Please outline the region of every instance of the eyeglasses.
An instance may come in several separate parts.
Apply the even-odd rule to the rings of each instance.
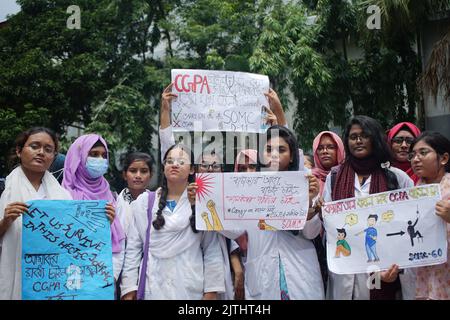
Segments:
[[[37,150],[43,149],[44,153],[49,154],[55,154],[55,148],[47,145],[42,146],[41,144],[37,143],[32,143],[25,147],[29,147],[31,150],[35,151],[39,151]]]
[[[421,159],[427,156],[429,153],[434,152],[433,150],[429,149],[419,149],[418,152],[414,152],[414,151],[409,153],[408,156],[408,160],[411,161],[417,156]]]
[[[335,145],[319,145],[317,149],[318,152],[321,152],[325,150],[329,150],[332,151],[337,149],[337,146]]]
[[[209,170],[210,167],[213,171],[217,171],[222,169],[222,168],[221,164],[214,163],[212,164],[203,163],[198,166],[204,170]]]
[[[180,159],[169,158],[164,161],[164,165],[175,165],[175,163],[176,163],[181,166],[182,166],[189,163],[186,159],[178,158]]]
[[[409,137],[396,137],[392,139],[392,142],[398,144],[403,144],[403,142],[406,142],[406,144],[411,145],[413,143],[414,139],[415,138]]]
[[[359,139],[362,141],[367,141],[370,137],[371,136],[367,134],[363,132],[364,133],[358,134],[351,134],[349,137],[350,140],[355,141]]]

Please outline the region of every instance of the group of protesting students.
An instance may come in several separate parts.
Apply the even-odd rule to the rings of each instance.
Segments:
[[[58,139],[50,129],[33,128],[21,134],[16,140],[16,153],[20,164],[8,175],[0,203],[0,299],[21,299],[22,215],[28,211],[27,201],[39,199],[64,200],[108,200],[105,210],[110,222],[114,273],[117,297],[124,300],[139,299],[276,299],[450,299],[450,263],[402,270],[396,265],[380,273],[382,287],[371,289],[367,286],[368,274],[339,275],[328,271],[324,254],[324,231],[321,212],[322,203],[432,183],[440,184],[442,200],[436,203],[436,214],[447,223],[447,242],[450,237],[450,141],[438,132],[421,132],[414,124],[406,122],[399,123],[386,132],[376,120],[366,116],[355,116],[347,123],[342,138],[330,131],[320,132],[314,140],[311,159],[301,159],[296,137],[286,126],[286,120],[277,94],[271,89],[266,95],[269,103],[267,122],[271,125],[264,134],[265,142],[261,150],[243,149],[237,156],[234,167],[236,172],[279,171],[306,171],[309,182],[309,208],[306,224],[301,231],[236,230],[230,231],[197,231],[195,223],[196,172],[224,172],[223,162],[217,153],[205,153],[197,160],[188,146],[175,142],[170,121],[171,101],[177,97],[168,86],[163,92],[160,114],[160,134],[162,165],[162,183],[154,193],[148,190],[153,164],[148,154],[138,152],[127,155],[122,174],[128,186],[115,198],[108,183],[104,176],[109,166],[107,142],[98,134],[86,134],[75,140],[67,152],[61,186],[48,170],[58,151]]]

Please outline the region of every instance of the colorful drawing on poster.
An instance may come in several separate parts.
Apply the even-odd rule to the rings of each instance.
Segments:
[[[354,213],[350,213],[345,216],[345,224],[341,227],[343,228],[336,228],[337,232],[337,238],[335,254],[334,258],[340,258],[342,253],[342,257],[347,257],[351,255],[351,248],[346,238],[347,236],[347,230],[344,228],[347,226],[353,227],[352,226],[358,223],[358,215]]]
[[[301,230],[306,222],[309,202],[308,183],[305,172],[268,172],[246,173],[202,173],[197,175],[197,192],[195,208],[196,216],[196,226],[198,230],[239,230],[243,229],[270,230]]]
[[[371,262],[375,262],[380,260],[377,254],[376,247],[377,237],[378,233],[376,228],[375,227],[376,224],[378,219],[378,215],[374,214],[372,214],[368,216],[367,221],[367,226],[369,227],[355,234],[355,236],[359,236],[361,234],[365,232],[366,233],[365,238],[365,247],[368,258],[367,262],[369,263]]]
[[[213,230],[214,231],[224,230],[223,226],[216,209],[216,205],[214,201],[212,200],[208,200],[207,205],[207,207],[210,212],[212,219],[213,224],[211,226],[211,224],[208,217],[208,213],[204,212],[201,215],[201,216],[205,223],[207,230],[209,231]]]
[[[439,184],[428,185],[390,191],[358,198],[344,199],[327,203],[322,208],[322,213],[327,234],[327,260],[330,271],[337,274],[344,274],[367,273],[369,269],[375,267],[380,271],[388,270],[395,263],[401,268],[435,265],[447,262],[447,230],[445,222],[435,214],[435,204],[440,199]]]
[[[417,205],[416,218],[413,224],[412,220],[408,220],[407,224],[406,231],[401,230],[397,232],[386,234],[386,236],[398,236],[396,235],[403,236],[404,234],[408,234],[410,238],[412,248],[413,246],[414,248],[414,240],[416,237],[418,242],[419,241],[423,242],[423,237],[420,231],[419,231],[415,229],[419,221],[420,215],[419,211],[419,207]]]
[[[345,227],[347,225],[352,226],[358,223],[358,215],[357,215],[354,213],[349,213],[345,218],[345,223],[343,227]]]
[[[270,231],[275,231],[278,230],[274,227],[266,223],[265,220],[259,220],[258,224],[258,228],[261,230]]]
[[[346,239],[347,234],[345,228],[337,228],[337,238],[335,254],[335,258],[340,258],[341,254],[345,257],[347,257],[351,255],[351,248]]]
[[[395,216],[393,211],[392,210],[388,210],[388,211],[382,213],[382,221],[385,222],[389,223],[390,222],[394,219]]]
[[[205,230],[209,231],[213,231],[214,229],[214,228],[211,224],[208,217],[208,213],[207,212],[203,212],[201,215],[201,216],[205,223],[207,229]]]
[[[213,184],[212,181],[212,177],[202,174],[198,174],[196,177],[195,181],[197,185],[197,191],[196,193],[200,202],[204,200],[207,197],[211,195],[212,191]]]

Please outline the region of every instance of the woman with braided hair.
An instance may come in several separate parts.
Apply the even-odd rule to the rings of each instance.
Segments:
[[[195,228],[195,222],[194,213],[187,195],[187,187],[193,178],[194,170],[192,153],[185,145],[177,144],[169,148],[164,157],[164,172],[162,186],[157,190],[152,204],[152,194],[148,192],[141,194],[132,204],[134,219],[130,226],[121,284],[122,300],[141,299],[155,300],[162,299],[179,299],[188,300],[217,299],[217,294],[225,291],[223,260],[217,233],[213,232],[198,232]],[[148,217],[151,217],[151,225]]]

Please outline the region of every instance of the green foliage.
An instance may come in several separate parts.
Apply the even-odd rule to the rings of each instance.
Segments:
[[[130,86],[122,85],[118,85],[107,92],[108,95],[106,100],[97,105],[93,110],[92,120],[86,128],[86,132],[94,132],[102,135],[108,143],[109,149],[114,151],[110,157],[110,181],[116,177],[120,179],[121,176],[116,166],[112,165],[120,162],[122,153],[138,151],[149,153],[153,150],[152,139],[157,111],[149,106],[146,100],[140,92]],[[120,182],[116,180],[116,185]]]
[[[352,1],[332,0],[100,0],[57,0],[52,1],[20,0],[22,11],[8,20],[8,26],[0,29],[0,139],[1,163],[6,163],[6,156],[17,133],[30,126],[40,124],[48,126],[63,134],[68,124],[81,123],[87,130],[101,133],[109,142],[114,163],[122,152],[137,150],[150,152],[155,148],[150,139],[155,130],[161,92],[170,82],[170,69],[175,68],[194,68],[257,72],[268,75],[285,108],[294,111],[294,129],[303,148],[308,150],[316,133],[334,126],[343,126],[352,114],[365,114],[375,117],[386,127],[400,121],[416,119],[415,109],[420,97],[415,86],[420,70],[420,60],[414,50],[420,27],[433,4],[446,2],[439,0]],[[66,8],[74,3],[82,9],[81,31],[66,29]],[[366,8],[370,4],[378,4],[382,10],[382,30],[368,30]],[[307,18],[314,15],[317,19],[312,23]],[[2,175],[8,170],[2,165]],[[64,136],[65,146],[70,142]]]
[[[102,1],[79,0],[75,1],[40,1],[20,0],[22,10],[8,20],[8,25],[0,30],[0,104],[5,129],[11,126],[14,130],[2,130],[1,163],[5,163],[9,151],[18,132],[32,125],[43,124],[64,135],[66,126],[76,122],[97,130],[106,136],[112,137],[114,147],[116,137],[125,130],[130,130],[130,139],[134,139],[134,145],[151,150],[148,137],[154,132],[154,120],[155,112],[149,109],[148,116],[143,117],[142,104],[150,108],[146,102],[155,90],[148,92],[149,87],[143,62],[135,58],[152,49],[161,40],[151,31],[144,40],[137,35],[151,23],[152,27],[161,16],[146,14],[153,11],[152,7],[161,4],[149,1],[132,1],[128,0]],[[99,117],[104,124],[97,122],[98,127],[92,125],[93,109],[109,96],[117,108],[128,107],[113,124],[105,114],[116,110],[106,109],[104,118]],[[67,6],[77,4],[81,10],[81,30],[71,30],[66,27],[66,21],[69,16],[66,12]],[[121,88],[121,79],[128,79],[126,86],[130,88],[126,95]],[[9,170],[3,166],[1,170],[4,175]],[[129,139],[124,143],[128,148],[131,143]],[[137,128],[125,126],[135,124]]]
[[[0,170],[4,172],[9,172],[15,163],[15,151],[13,142],[18,134],[33,126],[49,126],[48,114],[51,113],[47,109],[27,104],[23,107],[23,111],[19,116],[12,108],[4,108],[0,109],[0,150],[2,150],[2,154],[0,158]]]

